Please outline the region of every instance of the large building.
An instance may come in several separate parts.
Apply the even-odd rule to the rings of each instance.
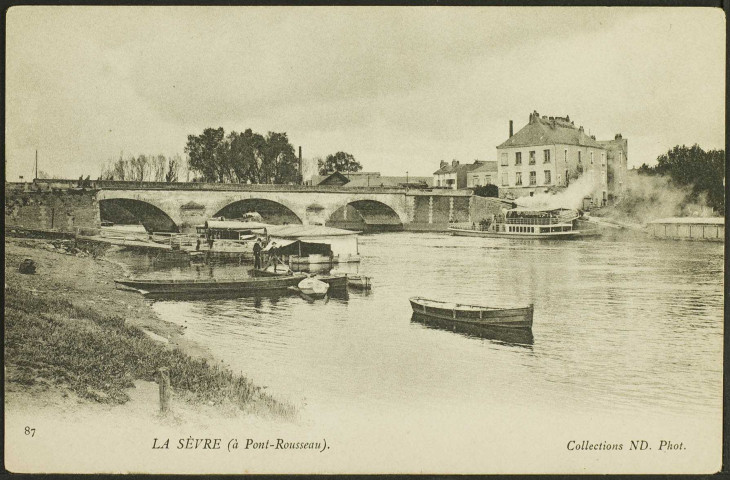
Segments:
[[[476,160],[471,164],[460,164],[458,160],[454,160],[450,163],[441,160],[439,169],[433,173],[433,186],[438,187],[456,189],[469,188],[494,182],[497,173],[496,162],[489,162]]]
[[[628,141],[622,137],[621,133],[617,133],[614,140],[602,141],[598,142],[607,149],[607,181],[609,201],[621,196],[625,192],[627,169]]]
[[[541,193],[568,186],[580,177],[591,176],[594,186],[591,201],[592,205],[601,205],[606,203],[625,177],[627,142],[618,135],[613,141],[599,142],[592,136],[586,134],[582,126],[576,127],[569,117],[554,117],[540,116],[536,111],[529,115],[529,123],[513,135],[511,120],[510,123],[510,137],[497,147],[498,167],[498,178],[501,196],[514,198]],[[612,184],[609,190],[608,164],[609,153],[613,161]]]

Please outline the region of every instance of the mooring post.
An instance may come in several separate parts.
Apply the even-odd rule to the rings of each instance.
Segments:
[[[159,393],[160,405],[160,412],[165,413],[169,408],[170,384],[169,371],[167,367],[163,367],[158,370]]]

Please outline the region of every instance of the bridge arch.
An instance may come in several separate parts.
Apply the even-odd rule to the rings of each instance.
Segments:
[[[217,218],[221,216],[230,219],[241,218],[245,213],[256,212],[260,214],[264,223],[277,224],[303,224],[302,219],[289,207],[279,202],[272,200],[260,198],[248,198],[234,201],[220,208],[213,216]]]
[[[396,211],[390,206],[380,201],[367,199],[351,201],[333,211],[327,220],[326,225],[338,228],[366,231],[395,231],[404,230],[403,221]]]
[[[149,202],[135,199],[123,198],[99,199],[100,221],[108,221],[117,224],[142,224],[148,232],[177,232],[179,229],[176,223],[165,211]]]

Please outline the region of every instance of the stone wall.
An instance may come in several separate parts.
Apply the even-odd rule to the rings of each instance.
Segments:
[[[483,220],[492,218],[492,216],[496,216],[504,210],[506,210],[511,207],[495,198],[487,197],[482,197],[474,195],[472,199],[470,207],[471,219],[472,222],[477,224]]]
[[[5,192],[5,227],[21,227],[42,230],[53,230],[67,232],[75,232],[77,228],[96,229],[100,228],[99,209],[97,203],[95,190],[32,190],[24,185],[6,185]]]

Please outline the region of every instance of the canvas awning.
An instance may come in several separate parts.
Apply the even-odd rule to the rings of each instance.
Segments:
[[[325,243],[318,243],[304,242],[300,240],[282,240],[280,241],[272,241],[262,250],[265,252],[269,252],[274,249],[277,249],[279,255],[291,255],[306,256],[314,254],[328,256],[332,254],[332,250],[330,245]]]
[[[204,227],[208,229],[229,230],[241,231],[244,230],[262,230],[271,227],[271,225],[257,222],[231,221],[227,220],[207,220]]]

